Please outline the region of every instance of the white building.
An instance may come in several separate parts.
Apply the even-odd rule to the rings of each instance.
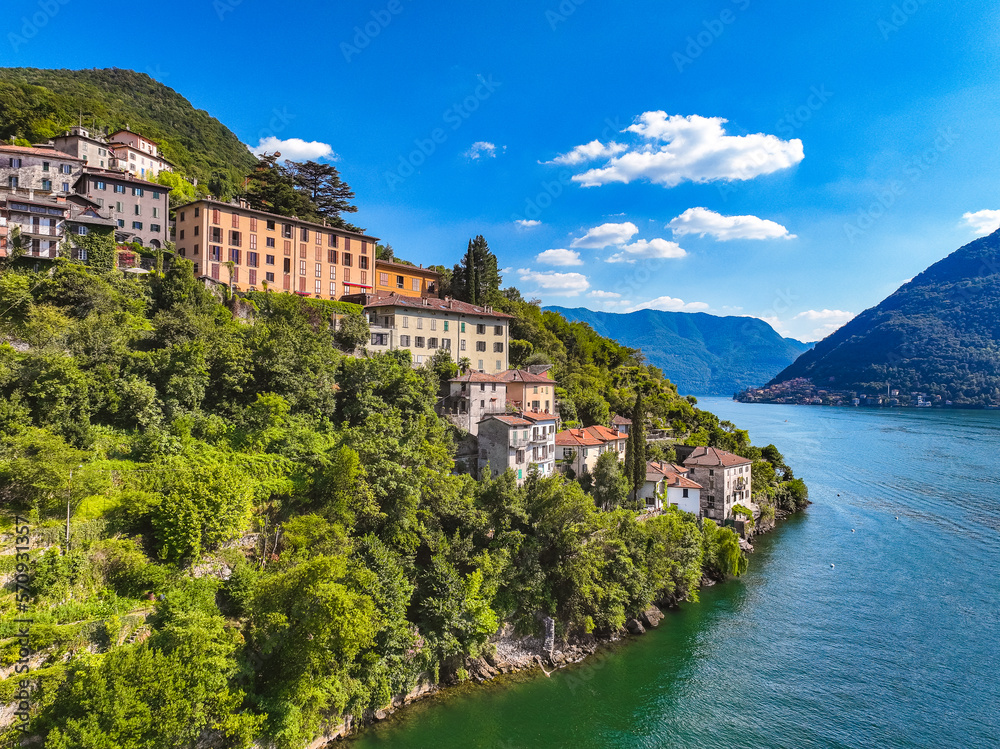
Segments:
[[[160,171],[172,172],[175,168],[159,152],[158,143],[128,130],[122,130],[115,133],[110,137],[108,146],[114,157],[110,166],[128,172],[145,179],[153,180]]]
[[[691,478],[689,469],[681,465],[652,461],[647,464],[646,481],[638,496],[645,501],[646,510],[660,510],[670,506],[676,507],[686,512],[701,516],[701,485]]]

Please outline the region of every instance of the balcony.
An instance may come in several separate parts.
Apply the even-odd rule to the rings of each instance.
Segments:
[[[531,443],[531,439],[516,434],[510,437],[510,448],[521,449],[526,447]]]
[[[64,234],[61,226],[45,226],[26,224],[20,225],[22,234],[30,236],[60,237]]]

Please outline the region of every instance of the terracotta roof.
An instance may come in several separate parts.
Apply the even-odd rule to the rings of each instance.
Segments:
[[[696,482],[688,478],[673,472],[669,472],[665,476],[668,486],[671,487],[697,489],[702,489],[703,487]]]
[[[174,188],[134,176],[132,173],[89,166],[84,166],[84,177],[88,176],[105,177],[108,179],[116,179],[125,182],[145,184],[154,187],[163,192],[169,192]]]
[[[571,429],[558,432],[555,436],[555,441],[556,445],[571,446],[598,446],[604,443],[590,436],[582,429]]]
[[[553,421],[557,419],[555,415],[543,412],[535,412],[525,411],[520,414],[524,418],[534,422],[541,421]]]
[[[751,460],[717,448],[711,447],[697,447],[684,462],[685,466],[731,467],[735,466],[752,464]]]
[[[501,415],[489,415],[480,420],[480,424],[487,420],[494,419],[500,421],[509,426],[521,426],[525,427],[532,426],[533,422],[515,416]]]
[[[589,435],[603,442],[607,442],[628,439],[628,435],[621,433],[616,430],[610,429],[601,425],[595,425],[584,429]]]
[[[422,299],[391,294],[385,297],[381,297],[367,304],[366,309],[381,307],[401,307],[448,312],[456,312],[469,315],[478,315],[497,318],[510,318],[511,316],[507,314],[472,305],[462,301],[431,298]]]
[[[440,273],[429,268],[425,268],[414,265],[392,261],[376,259],[375,264],[377,270],[381,267],[390,270],[398,269],[403,272],[429,275],[440,277]]]
[[[49,148],[28,147],[8,145],[0,145],[0,153],[16,153],[40,157],[49,157],[65,161],[74,161],[83,162],[83,159],[66,154],[57,150],[53,147]]]
[[[554,381],[543,374],[534,374],[525,370],[516,369],[514,370],[508,370],[499,374],[499,376],[506,381],[533,383],[555,384]]]
[[[631,419],[621,416],[616,414],[613,418],[611,422],[612,426],[616,426],[631,425],[632,423]]]
[[[349,231],[333,226],[293,217],[285,216],[230,203],[207,197],[200,197],[192,202],[171,207],[178,209],[192,208],[200,204],[204,204],[211,207],[218,206],[220,210],[238,211],[244,214],[254,214],[279,223],[289,223],[293,222],[310,226],[318,230],[337,234],[341,236],[358,237],[376,242],[378,238],[367,235]]]
[[[497,376],[477,371],[471,371],[466,374],[449,380],[451,382],[464,382],[491,383],[506,384]]]

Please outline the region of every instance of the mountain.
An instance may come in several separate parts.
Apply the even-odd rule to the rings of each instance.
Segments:
[[[257,161],[236,135],[205,111],[196,109],[186,98],[145,74],[123,69],[51,70],[28,68],[0,68],[0,139],[23,138],[32,142],[43,142],[80,123],[97,132],[112,132],[126,126],[158,142],[166,158],[177,165],[182,174],[206,182],[217,172],[228,177],[230,183],[239,184]]]
[[[629,347],[641,348],[648,362],[662,369],[665,375],[676,384],[680,393],[702,395],[730,395],[746,387],[762,383],[809,348],[809,344],[783,338],[762,320],[748,317],[716,317],[708,314],[643,310],[627,314],[599,312],[581,308],[546,307],[571,320],[587,323],[598,333]]]
[[[920,391],[965,406],[1000,405],[1000,231],[968,244],[925,270],[875,307],[868,310],[819,343],[776,376],[769,385],[801,377],[839,389],[884,393],[887,383],[905,393]]]

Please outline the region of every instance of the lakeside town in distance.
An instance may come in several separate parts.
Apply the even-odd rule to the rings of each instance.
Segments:
[[[919,408],[940,408],[953,406],[952,401],[945,399],[941,396],[918,392],[903,392],[887,384],[885,393],[867,393],[854,390],[841,390],[818,386],[805,377],[790,380],[759,388],[748,388],[735,394],[734,400],[745,403],[836,406],[878,408],[910,407]]]

